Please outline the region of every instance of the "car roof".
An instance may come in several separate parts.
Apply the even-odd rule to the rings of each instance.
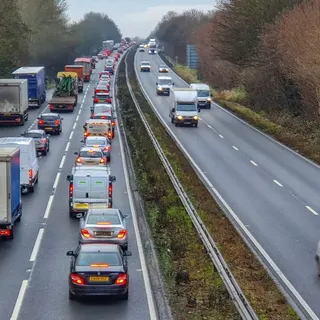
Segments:
[[[96,123],[96,122],[109,124],[109,121],[104,119],[88,119],[87,118],[86,123]]]
[[[98,252],[96,251],[105,252],[118,252],[118,245],[114,244],[108,244],[104,243],[102,244],[98,243],[100,244],[81,244],[80,247],[81,248],[80,251],[83,252]]]
[[[59,114],[57,113],[44,113],[40,115],[43,116],[54,116],[59,117]]]
[[[97,115],[101,116],[105,116],[103,115],[108,116],[112,116],[112,110],[109,110],[105,112],[95,113],[95,116],[99,116]]]
[[[90,150],[94,151],[101,152],[101,149],[100,148],[90,147],[85,146],[80,148],[80,152],[83,151],[90,151]]]
[[[104,139],[102,140],[106,140],[108,139],[104,136],[88,136],[86,139],[86,141],[91,140],[99,140]]]
[[[161,80],[171,80],[173,79],[169,76],[158,76],[158,79]]]
[[[118,216],[119,212],[119,209],[113,208],[108,208],[106,209],[89,209],[87,214],[94,215],[113,214],[117,214]]]
[[[166,67],[167,69],[167,66],[163,64],[162,64],[158,66],[161,67]]]
[[[25,135],[27,133],[36,133],[43,134],[46,132],[44,130],[38,129],[33,129],[25,131]]]

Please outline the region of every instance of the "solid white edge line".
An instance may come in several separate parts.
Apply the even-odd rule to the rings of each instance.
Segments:
[[[118,120],[116,123],[118,133],[120,149],[121,151],[121,156],[124,175],[129,203],[130,209],[132,214],[132,218],[134,230],[136,235],[136,241],[142,269],[142,273],[144,281],[146,294],[149,310],[151,320],[158,320],[157,315],[154,303],[153,298],[150,281],[149,278],[149,274],[145,258],[144,253],[142,242],[139,231],[137,216],[135,209],[132,193],[130,187],[128,172],[123,143],[118,123]],[[114,86],[115,88],[115,81]]]
[[[58,185],[61,173],[59,172],[58,172],[55,179],[53,187],[53,189],[56,189],[57,185]]]
[[[141,84],[139,76],[137,78],[143,93],[146,95],[147,99],[152,107],[154,111],[175,140],[176,143],[183,152],[206,183],[225,208],[233,218],[237,224],[252,243],[255,247],[269,264],[274,271],[304,308],[311,318],[313,320],[320,320],[300,294],[292,284],[265,250],[255,238],[229,205],[221,195],[216,188],[215,189],[210,181],[203,172],[184,147],[168,125],[154,106],[150,98],[146,92]],[[175,76],[188,85],[187,83],[178,76],[171,70],[171,71]],[[135,63],[136,59],[137,55],[135,55]],[[160,57],[158,58],[164,63]],[[136,70],[136,63],[135,65],[135,72]],[[260,131],[254,128],[258,132]],[[224,108],[218,106],[222,109]]]
[[[44,232],[44,228],[41,228],[38,233],[33,249],[29,260],[30,262],[34,262],[35,261],[40,248],[41,243]]]
[[[283,185],[279,182],[276,180],[274,180],[272,181],[280,187],[283,187]]]
[[[319,215],[314,209],[309,206],[305,206],[309,211],[313,213],[313,214],[318,216]]]
[[[66,157],[66,156],[65,154],[62,158],[61,163],[60,161],[59,169],[62,169],[63,168]]]
[[[51,209],[52,203],[54,199],[54,195],[50,195],[47,205],[44,216],[42,217],[45,219],[47,219],[49,216]]]
[[[11,316],[10,319],[11,320],[17,320],[20,312],[20,310],[22,306],[23,301],[26,291],[28,284],[28,280],[23,280],[20,288],[16,302]]]
[[[71,140],[73,136],[73,132],[72,130],[69,136],[69,140]]]
[[[70,142],[68,142],[65,149],[65,152],[68,152],[70,146]]]
[[[255,166],[258,166],[257,163],[256,163],[252,160],[249,161]]]

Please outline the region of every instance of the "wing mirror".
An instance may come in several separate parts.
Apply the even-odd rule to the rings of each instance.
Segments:
[[[87,126],[83,125],[83,129],[86,129],[86,127]]]
[[[158,85],[158,82],[156,82],[156,85]]]
[[[82,143],[84,143],[84,140],[79,141]]]
[[[201,111],[201,109],[199,107],[198,110],[199,114]]]
[[[110,181],[112,182],[116,182],[116,177],[114,176],[110,176]]]
[[[74,252],[72,251],[67,251],[66,255],[69,256],[75,256]]]
[[[173,108],[172,107],[171,112],[175,112],[175,108]]]
[[[78,152],[74,152],[75,156],[76,155],[80,154]]]
[[[67,175],[66,180],[69,181],[71,180],[71,176],[69,175]]]
[[[124,251],[124,256],[132,256],[132,253],[130,251],[126,251],[125,253]]]

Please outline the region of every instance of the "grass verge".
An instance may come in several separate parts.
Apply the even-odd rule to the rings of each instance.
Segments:
[[[313,121],[299,117],[292,117],[289,113],[259,112],[245,106],[247,103],[247,96],[245,92],[242,88],[236,88],[231,90],[221,90],[223,91],[212,90],[213,98],[219,105],[228,110],[256,128],[273,137],[280,142],[286,145],[302,155],[320,164],[320,127],[318,121]],[[180,65],[174,65],[164,54],[159,54],[162,58],[181,78],[188,83],[194,82],[195,71]]]
[[[200,320],[204,319],[227,320],[240,319],[236,309],[211,261],[194,228],[190,219],[173,187],[146,131],[132,100],[125,82],[124,68],[123,63],[119,66],[118,87],[118,96],[121,106],[121,113],[136,175],[139,193],[144,201],[145,212],[157,253],[162,274],[164,279],[169,300],[174,319],[181,320]]]
[[[213,238],[217,243],[232,272],[260,319],[284,320],[287,319],[299,319],[266,271],[244,242],[206,188],[195,173],[190,164],[167,133],[141,92],[135,76],[133,64],[133,55],[128,57],[131,84],[144,114],[160,144],[174,169],[187,193]]]

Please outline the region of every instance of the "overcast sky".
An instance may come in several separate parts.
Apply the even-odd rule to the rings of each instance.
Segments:
[[[115,0],[111,1],[105,0],[68,0],[69,8],[68,14],[71,20],[76,21],[80,20],[85,13],[92,11],[106,13],[118,26],[124,36],[134,37],[133,36],[147,37],[164,14],[171,10],[178,12],[194,8],[199,10],[206,11],[213,9],[215,0],[198,0],[196,5],[194,4],[195,0],[163,0],[159,1],[153,0]],[[177,3],[176,5],[172,3]]]

